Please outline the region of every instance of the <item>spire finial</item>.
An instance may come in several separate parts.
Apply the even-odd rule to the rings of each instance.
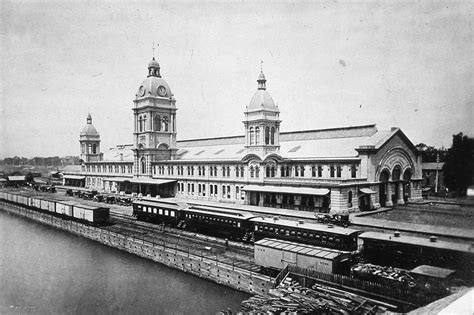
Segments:
[[[153,53],[153,60],[155,57],[155,42],[153,41],[152,51]],[[158,44],[157,42],[156,47],[159,47],[159,43]]]
[[[261,72],[263,72],[263,61],[262,59],[260,64],[261,68]]]

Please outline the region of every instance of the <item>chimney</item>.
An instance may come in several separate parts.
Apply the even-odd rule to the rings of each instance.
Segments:
[[[394,234],[395,237],[400,237],[400,232],[399,231],[395,231]]]
[[[437,242],[437,237],[435,236],[430,236],[430,242]]]

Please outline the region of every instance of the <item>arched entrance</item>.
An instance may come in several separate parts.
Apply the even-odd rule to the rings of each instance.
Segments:
[[[380,182],[379,187],[379,197],[380,205],[384,208],[387,204],[387,191],[389,183],[390,174],[388,170],[384,169],[380,174],[379,179]]]

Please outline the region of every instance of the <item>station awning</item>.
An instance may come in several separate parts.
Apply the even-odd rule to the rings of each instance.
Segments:
[[[364,194],[375,194],[377,193],[373,190],[369,188],[362,188],[358,189]]]
[[[71,175],[64,175],[63,178],[68,179],[81,180],[85,179],[85,176]]]
[[[136,184],[148,184],[159,185],[171,183],[176,182],[176,180],[166,180],[162,179],[146,178],[129,178],[115,177],[113,178],[104,178],[104,181],[124,182],[128,182]]]
[[[244,192],[245,191],[263,192],[274,193],[298,194],[303,195],[316,195],[321,196],[329,194],[329,189],[323,188],[317,188],[299,187],[277,186],[271,186],[267,185],[263,186],[255,185],[248,185],[243,187]]]

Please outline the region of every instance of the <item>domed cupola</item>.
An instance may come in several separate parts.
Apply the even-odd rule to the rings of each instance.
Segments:
[[[158,62],[156,61],[154,57],[153,58],[149,63],[148,65],[149,75],[147,76],[154,76],[161,77],[160,72],[160,66]]]
[[[86,126],[82,130],[80,134],[80,139],[79,139],[81,151],[80,158],[82,160],[85,162],[96,161],[100,161],[102,158],[102,153],[100,153],[100,136],[96,129],[92,124],[92,118],[89,113],[86,120]]]
[[[243,121],[246,131],[246,144],[245,146],[248,150],[258,154],[262,157],[271,152],[278,152],[280,147],[279,140],[279,129],[280,125],[279,114],[279,110],[272,98],[266,89],[266,79],[262,69],[257,79],[258,87],[245,111],[245,120]]]
[[[257,83],[258,83],[257,90],[254,94],[247,108],[248,111],[264,110],[275,111],[279,111],[273,99],[270,95],[266,89],[266,79],[262,70],[258,76]]]
[[[99,137],[99,134],[96,129],[92,124],[92,118],[90,114],[91,113],[89,113],[86,120],[87,124],[86,125],[82,130],[80,134],[80,136]]]
[[[160,66],[153,56],[153,59],[149,62],[148,67],[148,75],[146,79],[142,82],[136,94],[136,98],[138,99],[151,96],[154,97],[166,98],[173,99],[173,95],[167,82],[161,77],[160,70]]]

